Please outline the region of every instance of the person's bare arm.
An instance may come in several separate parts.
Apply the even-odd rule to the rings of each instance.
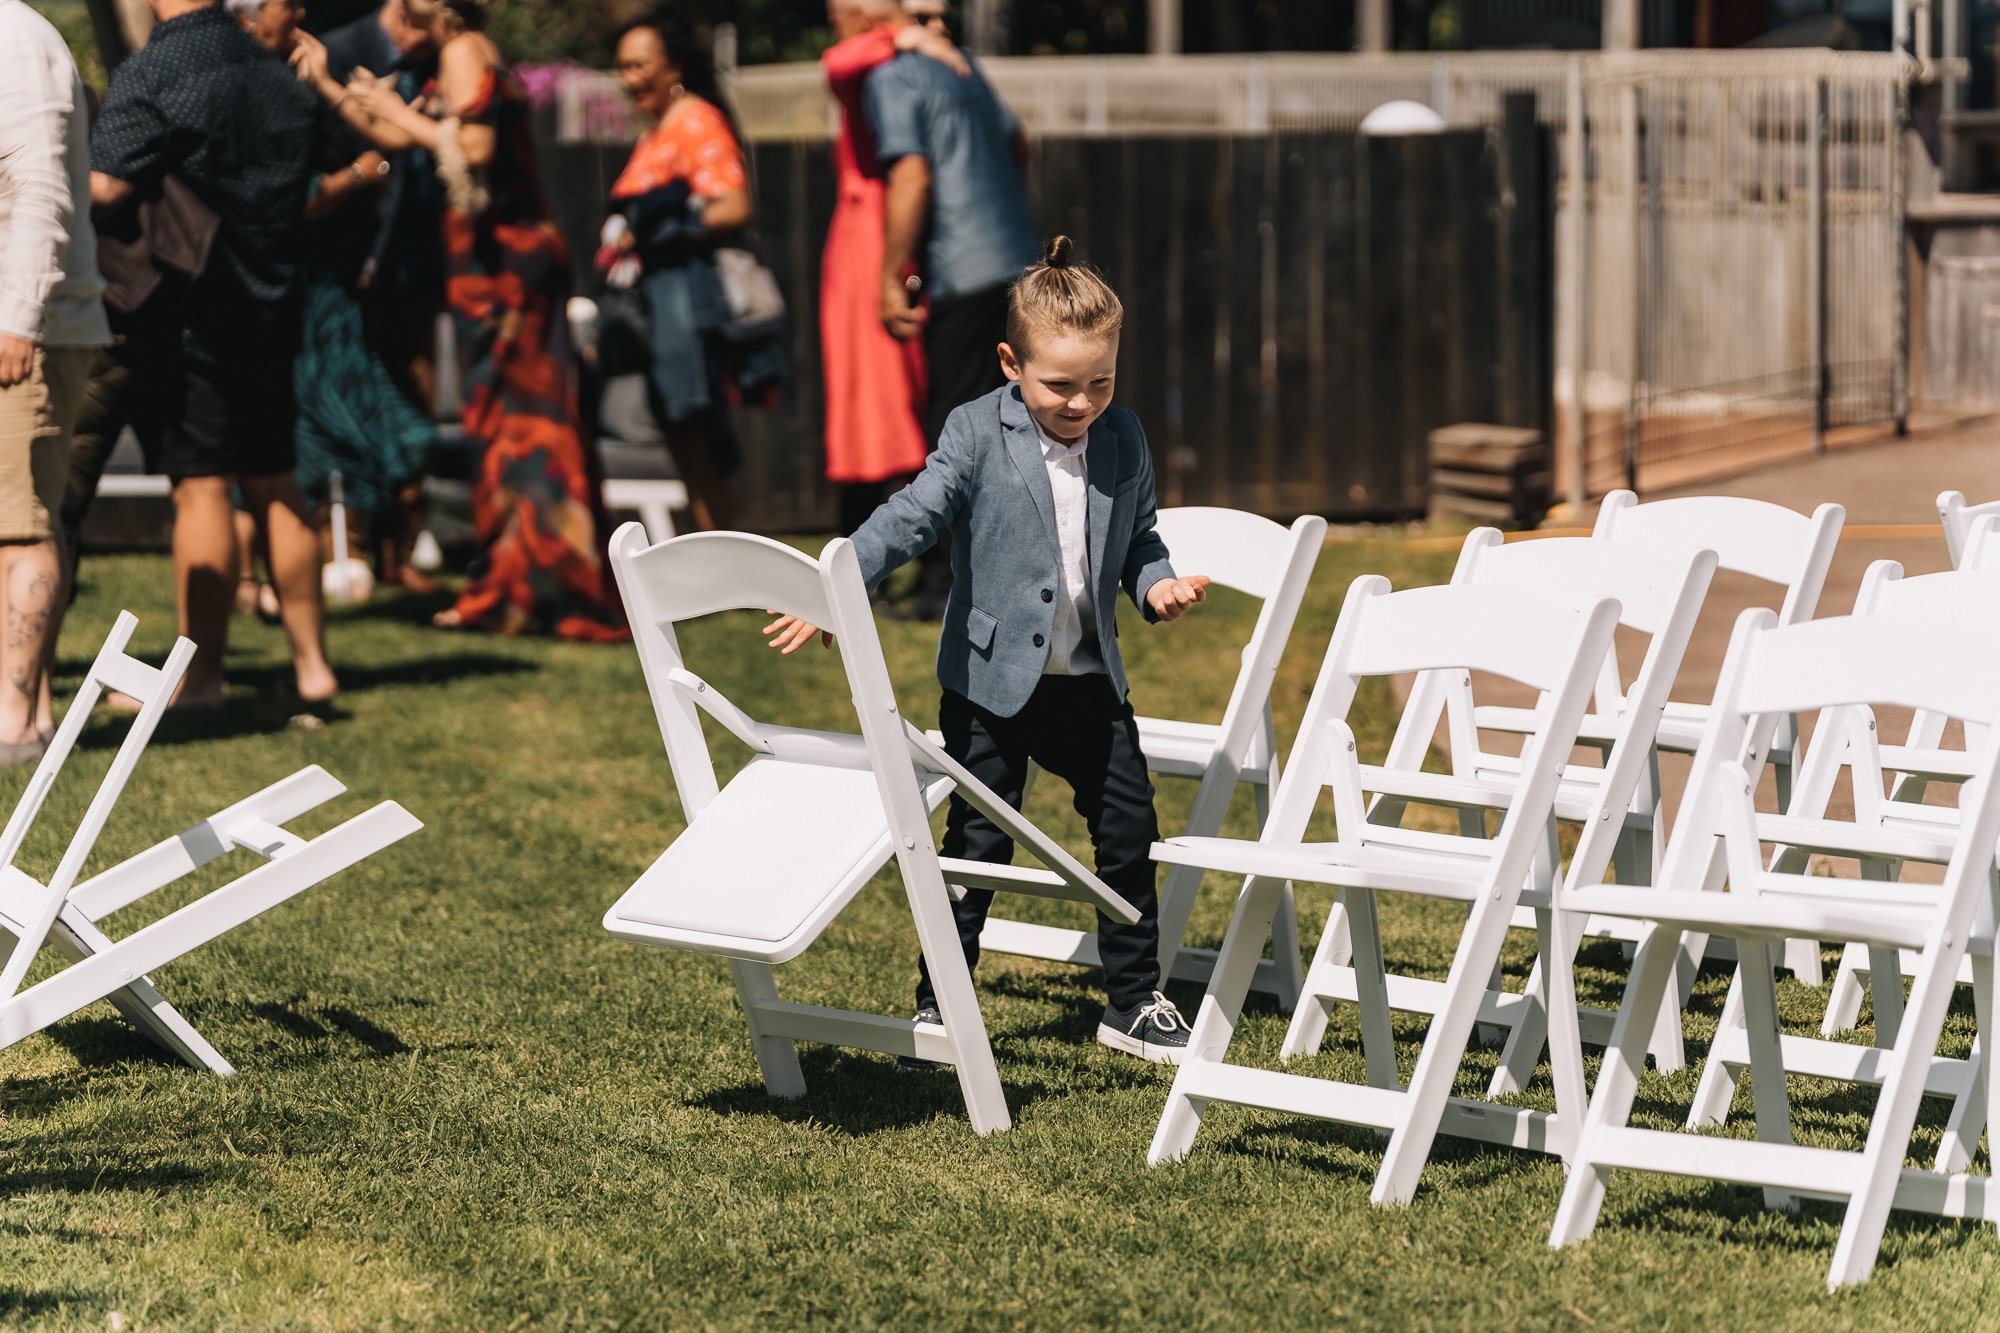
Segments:
[[[704,206],[701,215],[702,228],[711,233],[734,231],[748,226],[753,219],[755,209],[748,189],[737,189],[709,199]]]
[[[135,188],[131,182],[92,171],[90,185],[92,209],[95,216],[101,217],[109,214],[121,207],[133,196]]]
[[[380,169],[386,159],[380,152],[372,150],[364,153],[347,167],[323,175],[304,212],[307,221],[316,221],[331,214],[358,195],[372,192],[384,185],[389,177]]]
[[[884,231],[884,253],[881,280],[881,317],[887,330],[898,339],[907,340],[920,334],[928,314],[924,309],[911,307],[903,276],[914,259],[931,203],[932,177],[926,158],[910,153],[898,158],[890,167],[887,178]]]

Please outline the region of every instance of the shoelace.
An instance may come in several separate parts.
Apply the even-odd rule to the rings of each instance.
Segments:
[[[1168,1033],[1181,1030],[1186,1026],[1184,1019],[1173,1002],[1161,992],[1154,991],[1153,1002],[1141,1007],[1128,1031],[1136,1032],[1150,1019],[1157,1030]]]

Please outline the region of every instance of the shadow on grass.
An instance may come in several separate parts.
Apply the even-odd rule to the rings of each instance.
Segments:
[[[180,1066],[181,1060],[119,1017],[93,1014],[71,1016],[46,1028],[45,1033],[51,1042],[64,1050],[84,1069],[97,1071],[124,1065]],[[17,1092],[26,1085],[16,1080],[10,1087],[10,1092]]]
[[[757,1116],[794,1123],[819,1125],[855,1137],[916,1126],[941,1118],[963,1120],[967,1111],[955,1072],[948,1065],[928,1070],[898,1070],[890,1060],[833,1048],[809,1048],[799,1053],[807,1091],[800,1099],[783,1099],[772,1096],[760,1081],[714,1090],[692,1100],[689,1104],[723,1116]],[[1002,1078],[1002,1087],[1010,1115],[1018,1118],[1025,1108],[1056,1092],[1049,1084]]]
[[[280,1002],[260,1002],[251,1006],[251,1012],[300,1040],[321,1041],[343,1036],[352,1039],[378,1058],[407,1054],[412,1049],[395,1034],[343,1006],[308,1006],[299,995]]]
[[[73,1289],[53,1291],[19,1289],[8,1286],[0,1286],[0,1320],[22,1319],[51,1314],[68,1306],[72,1307],[83,1302],[83,1295]]]

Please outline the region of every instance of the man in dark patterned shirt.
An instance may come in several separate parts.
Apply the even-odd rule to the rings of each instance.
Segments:
[[[159,21],[147,43],[116,69],[92,133],[92,203],[104,214],[153,193],[166,173],[178,176],[221,220],[214,250],[187,293],[174,378],[180,388],[161,433],[161,464],[173,483],[176,514],[174,551],[182,630],[198,647],[179,700],[181,706],[214,707],[222,703],[224,651],[238,565],[229,494],[234,481],[264,536],[302,700],[322,702],[338,690],[323,649],[318,538],[293,474],[292,372],[303,317],[298,254],[304,206],[325,139],[314,99],[281,61],[244,33],[215,0],[148,0]]]

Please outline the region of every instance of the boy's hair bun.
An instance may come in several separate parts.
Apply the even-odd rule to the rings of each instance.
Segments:
[[[1074,258],[1074,243],[1069,236],[1057,234],[1046,241],[1040,262],[1030,265],[1010,289],[1007,328],[1008,342],[1018,356],[1027,356],[1032,341],[1038,337],[1078,334],[1094,337],[1113,337],[1122,327],[1123,307],[1115,293],[1094,266]]]

